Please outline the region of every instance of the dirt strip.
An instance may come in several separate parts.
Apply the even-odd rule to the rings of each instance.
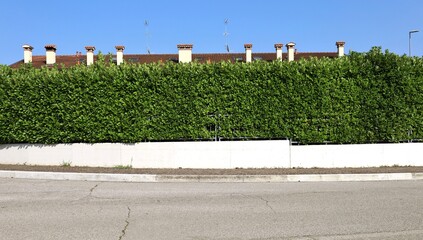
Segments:
[[[22,165],[14,165],[0,164],[0,170],[29,171],[56,172],[67,172],[90,173],[103,173],[126,174],[149,174],[172,175],[286,175],[309,174],[360,174],[383,173],[410,173],[423,172],[423,166],[404,166],[384,167],[362,168],[313,168],[309,169],[299,168],[274,168],[234,169],[186,169],[182,168],[176,169],[153,169],[141,168],[119,167],[106,168],[104,167],[86,167],[64,166],[44,166]]]

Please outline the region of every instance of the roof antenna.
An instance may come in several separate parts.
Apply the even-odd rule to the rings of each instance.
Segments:
[[[150,54],[151,54],[149,43],[150,41],[149,23],[148,20],[146,20],[144,21],[145,31],[146,41],[147,53]]]
[[[230,49],[228,43],[228,38],[229,32],[228,34],[227,28],[229,23],[229,19],[225,19],[224,21],[225,27],[225,31],[223,35],[224,35],[225,39],[225,48],[228,53],[230,52]]]

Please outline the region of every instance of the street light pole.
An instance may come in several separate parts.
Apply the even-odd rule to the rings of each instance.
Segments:
[[[410,31],[409,32],[409,57],[411,57],[411,37],[413,33],[416,33],[420,31],[418,30],[412,30]]]

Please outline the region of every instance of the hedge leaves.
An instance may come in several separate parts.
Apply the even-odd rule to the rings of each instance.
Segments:
[[[423,58],[400,56],[374,48],[366,53],[352,53],[348,56],[337,59],[312,59],[293,62],[267,62],[261,61],[250,63],[177,64],[173,63],[158,64],[125,64],[118,66],[100,61],[89,67],[79,65],[71,68],[47,68],[37,69],[27,66],[16,69],[0,65],[0,143],[27,143],[120,142],[131,143],[145,141],[155,141],[278,138],[288,138],[303,144],[316,143],[354,143],[397,142],[423,138]]]

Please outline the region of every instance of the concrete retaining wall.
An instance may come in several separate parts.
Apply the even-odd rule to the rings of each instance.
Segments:
[[[0,164],[56,165],[61,165],[68,162],[73,166],[96,166],[109,167],[130,165],[135,168],[253,168],[282,168],[301,167],[305,168],[318,167],[328,168],[339,167],[374,167],[400,165],[423,166],[423,143],[377,144],[290,146],[290,142],[286,140],[278,140],[274,141],[245,141],[211,142],[162,142],[127,144],[116,143],[84,144],[80,143],[74,144],[41,145],[37,144],[20,144],[0,145]]]
[[[398,165],[403,166],[423,166],[423,143],[393,143],[391,144],[363,144],[341,145],[314,145],[292,146],[291,149],[291,167],[297,167],[310,168],[314,167],[329,168],[356,167],[373,167]]]
[[[22,144],[0,145],[0,163],[7,164],[52,165],[60,165],[64,163],[71,163],[72,166],[92,166],[113,167],[119,165],[130,165],[135,168],[246,168],[286,168],[290,166],[289,160],[290,144],[288,140],[278,140],[276,141],[241,141],[207,142],[157,142],[129,144],[113,143],[89,144],[72,144],[40,145]]]

